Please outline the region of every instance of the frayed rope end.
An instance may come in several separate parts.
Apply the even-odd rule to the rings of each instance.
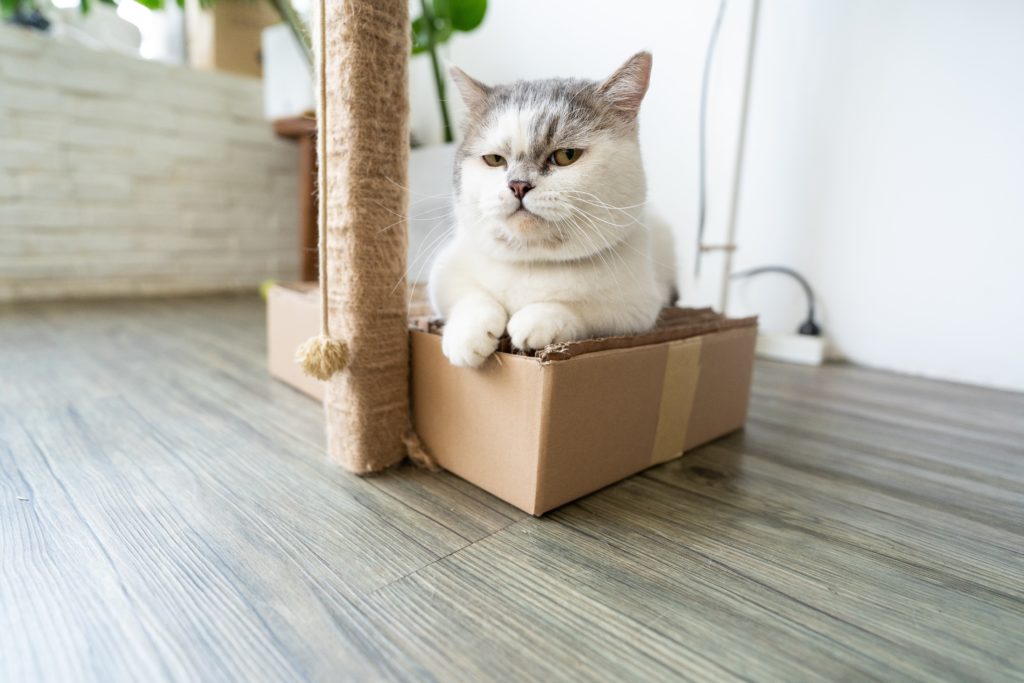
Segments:
[[[434,472],[440,471],[442,469],[426,448],[414,430],[410,428],[403,436],[403,441],[406,447],[409,459],[417,466],[428,470]]]
[[[323,335],[319,335],[308,340],[296,350],[295,360],[299,363],[306,374],[320,380],[326,381],[336,373],[345,368],[349,359],[349,351],[347,345],[342,341]]]

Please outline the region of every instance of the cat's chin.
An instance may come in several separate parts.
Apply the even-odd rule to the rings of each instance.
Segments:
[[[544,218],[524,207],[520,207],[507,216],[505,220],[506,224],[513,229],[522,232],[532,232],[547,222]]]
[[[500,221],[491,232],[492,245],[491,250],[492,254],[502,260],[519,262],[528,261],[560,261],[564,259],[562,252],[565,246],[564,239],[548,221],[536,215],[517,212],[515,216]]]
[[[551,222],[539,215],[525,208],[521,207],[499,221],[500,227],[497,233],[499,240],[507,244],[516,244],[526,246],[556,246],[562,244],[562,238]]]

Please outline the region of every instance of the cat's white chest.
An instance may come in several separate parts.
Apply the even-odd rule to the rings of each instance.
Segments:
[[[588,264],[520,264],[482,260],[473,264],[474,278],[511,314],[533,303],[556,301],[578,301],[595,295],[603,289],[599,274]]]

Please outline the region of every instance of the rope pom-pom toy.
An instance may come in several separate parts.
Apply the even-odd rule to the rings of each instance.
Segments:
[[[345,342],[331,337],[329,330],[329,308],[327,282],[327,213],[326,190],[327,185],[326,119],[326,64],[323,46],[324,41],[321,37],[317,52],[317,63],[318,96],[317,101],[318,187],[319,201],[318,212],[319,270],[321,309],[321,330],[319,335],[308,340],[297,349],[295,359],[306,374],[322,381],[328,380],[347,365],[349,358],[349,350]],[[320,26],[324,25],[325,0],[319,2]]]
[[[328,380],[336,373],[344,369],[349,359],[349,353],[347,345],[343,341],[324,335],[320,335],[310,338],[297,349],[295,359],[299,363],[306,374],[324,381]]]

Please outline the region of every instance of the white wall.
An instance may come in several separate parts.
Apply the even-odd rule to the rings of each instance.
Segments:
[[[740,205],[737,268],[769,262],[791,264],[812,279],[824,304],[823,322],[838,350],[854,361],[876,367],[946,379],[1024,390],[1024,84],[1024,3],[1015,1],[891,0],[822,3],[811,0],[765,0],[756,61],[747,160]],[[735,289],[733,312],[758,311],[769,328],[790,330],[799,320],[801,301],[794,284],[766,276]]]
[[[265,278],[294,279],[298,268],[296,149],[292,143],[275,139],[269,124],[262,119],[261,85],[257,79],[191,71],[66,45],[17,29],[0,26],[0,301],[78,296],[181,293],[253,288]]]
[[[1024,252],[1024,67],[1024,3],[1008,0],[965,2],[950,0],[763,0],[738,227],[737,269],[769,263],[790,265],[809,276],[819,293],[822,321],[838,350],[856,362],[897,371],[1024,390],[1024,317],[1019,300],[1024,287],[1019,258]],[[675,225],[686,274],[691,270],[696,215],[698,91],[705,46],[717,4],[713,0],[671,3],[656,0],[567,2],[494,0],[481,30],[453,40],[446,57],[486,82],[560,75],[602,77],[637,49],[652,49],[656,58],[651,90],[641,114],[641,136],[648,170],[651,206]],[[732,169],[737,113],[750,0],[729,0],[714,69],[710,118],[708,242],[720,242]],[[760,313],[765,329],[793,331],[801,319],[803,301],[797,286],[781,278],[764,276],[735,286],[730,313]],[[412,70],[414,128],[424,140],[438,139],[428,60],[416,58]],[[712,301],[721,263],[710,255],[699,289],[689,288],[690,302]]]

